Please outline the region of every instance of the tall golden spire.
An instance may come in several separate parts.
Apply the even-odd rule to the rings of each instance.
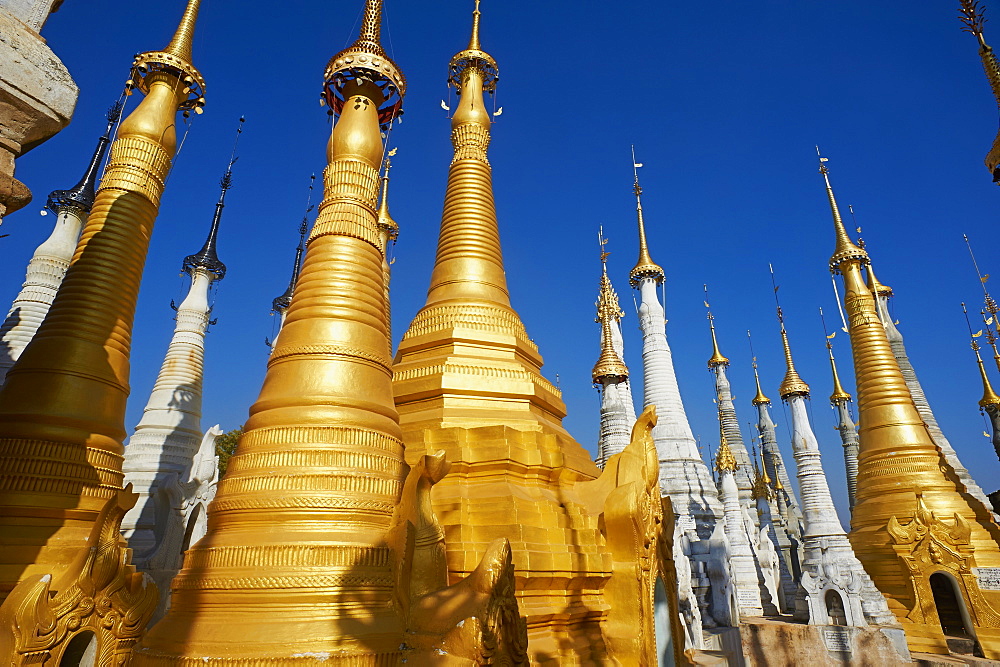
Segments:
[[[870,259],[866,269],[867,277],[867,285],[870,291],[877,297],[889,297],[893,296],[893,292],[892,288],[881,283],[876,276]]]
[[[106,656],[119,654],[135,641],[156,606],[155,587],[145,588],[129,563],[129,554],[119,534],[121,519],[138,497],[122,486],[125,404],[129,392],[130,344],[137,295],[158,206],[176,147],[175,123],[178,109],[201,109],[205,82],[189,62],[192,33],[199,0],[191,0],[169,52],[145,52],[135,57],[130,83],[146,96],[121,124],[101,184],[72,262],[46,319],[9,373],[0,394],[0,477],[7,479],[0,497],[0,600],[11,600],[0,615],[0,628],[19,628],[19,638],[12,639],[0,629],[0,655],[23,657],[34,648],[19,642],[36,636],[34,628],[65,628],[71,617],[76,628],[103,635],[108,617],[128,618],[127,629],[101,643]],[[99,611],[73,601],[99,599]],[[59,654],[65,631],[49,648]]]
[[[714,318],[709,307],[707,285],[703,285],[705,296],[705,302],[707,313],[707,318],[710,324],[710,329],[713,347],[713,353],[708,362],[708,367],[712,368],[716,366],[723,365],[728,366],[730,360],[722,354],[718,345],[714,323]]]
[[[639,254],[637,262],[630,273],[630,282],[633,287],[637,287],[640,281],[646,277],[653,277],[658,284],[664,282],[665,274],[662,268],[653,261],[649,253],[641,200],[642,189],[639,182],[637,169],[643,165],[635,161],[634,146],[632,152],[634,175],[634,184],[633,189],[637,203],[637,216],[639,236]]]
[[[606,259],[609,253],[603,250],[606,242],[602,236],[600,240],[601,246],[601,255],[602,273],[598,298],[596,322],[600,323],[602,328],[601,349],[601,354],[592,371],[592,378],[595,385],[605,379],[616,381],[628,379],[628,369],[614,348],[612,327],[617,323],[624,314],[620,307],[618,299],[607,273]]]
[[[973,334],[965,303],[961,303],[962,307],[970,334],[971,348],[974,352],[980,374],[984,392],[982,398],[979,402],[980,407],[984,408],[990,405],[1000,407],[1000,398],[994,390],[986,372],[984,363],[980,354],[980,346],[975,338],[983,333]]]
[[[385,236],[385,240],[384,244],[394,241],[398,238],[399,230],[399,226],[390,215],[388,204],[388,186],[390,179],[389,174],[391,166],[391,158],[387,157],[384,164],[383,176],[381,177],[380,200],[379,208],[377,214],[377,224],[379,228]],[[390,156],[396,151],[390,151]],[[385,247],[382,252],[386,252]]]
[[[833,391],[830,397],[831,402],[835,403],[841,400],[852,401],[852,396],[842,386],[839,377],[832,349],[832,345],[828,340],[826,344],[828,350],[833,378]]]
[[[827,158],[819,157],[820,164],[819,171],[824,179],[827,195],[833,218],[836,241],[835,251],[830,261],[831,270],[836,271],[836,266],[843,262],[851,260],[857,260],[866,265],[868,264],[868,256],[866,251],[854,243],[850,238],[843,223],[828,175],[829,171],[826,166]],[[816,149],[819,156],[818,145]]]
[[[337,656],[340,660],[375,663],[400,661],[409,592],[396,578],[407,571],[406,558],[389,534],[396,508],[405,506],[403,444],[392,397],[383,272],[383,248],[376,209],[383,150],[379,125],[399,109],[402,82],[377,45],[381,0],[368,0],[360,39],[332,59],[326,71],[324,95],[340,113],[328,143],[323,196],[309,238],[300,276],[268,363],[267,373],[225,477],[208,511],[209,532],[187,552],[184,567],[174,580],[172,606],[135,651],[136,665],[182,664],[200,659],[231,663],[286,664],[291,654]],[[267,562],[266,577],[257,569]],[[286,612],[272,614],[277,605]]]
[[[747,334],[750,345],[752,360],[752,365],[754,373],[756,386],[756,395],[752,401],[752,405],[757,406],[771,403],[770,399],[763,393],[758,372],[758,368],[756,356],[753,353],[751,333],[748,329]]]
[[[779,386],[779,396],[784,400],[796,395],[808,397],[810,393],[809,387],[801,378],[796,371],[785,327],[782,310],[778,301],[778,286],[774,284],[774,291],[776,303],[777,316],[780,326],[780,331],[786,364],[786,373],[782,382]],[[774,275],[773,268],[771,268],[772,285],[774,283]]]
[[[490,167],[487,157],[492,120],[484,96],[496,87],[497,65],[478,45],[475,30],[470,45],[450,61],[449,82],[460,92],[450,124],[454,156],[449,168],[438,246],[427,299],[400,342],[393,369],[393,389],[409,463],[440,448],[446,451],[453,470],[434,488],[434,505],[445,533],[449,573],[453,578],[468,573],[490,539],[506,535],[517,558],[516,586],[529,626],[529,654],[533,660],[571,664],[612,661],[617,632],[634,633],[642,616],[633,593],[622,594],[606,564],[624,573],[623,554],[637,554],[632,545],[610,557],[614,539],[601,534],[608,514],[598,490],[610,491],[632,456],[610,457],[601,476],[596,464],[561,424],[566,411],[558,390],[541,375],[542,358],[510,303],[502,259]],[[648,413],[637,421],[631,446],[643,444],[653,460],[645,491],[659,507],[658,469],[652,439],[635,440],[650,422]],[[611,351],[613,301],[604,302],[604,351]],[[619,583],[629,588],[639,581],[631,569]],[[634,656],[621,658],[626,665],[643,661]],[[615,363],[610,372],[623,375],[627,370]],[[609,531],[620,523],[608,518]]]
[[[994,361],[1000,371],[1000,352],[997,347],[998,335],[1000,331],[1000,319],[999,315],[1000,307],[991,295],[986,285],[990,275],[983,275],[979,267],[968,236],[963,234],[968,249],[984,295],[984,309],[982,313],[984,324],[984,330],[987,341],[994,351]]]
[[[394,365],[396,402],[404,429],[425,427],[441,419],[452,425],[490,423],[529,426],[542,421],[561,431],[565,408],[558,389],[541,375],[542,359],[509,299],[494,200],[491,168],[487,158],[492,120],[484,96],[495,91],[498,79],[497,63],[479,44],[479,6],[473,11],[473,31],[468,48],[459,51],[449,62],[449,83],[459,91],[450,125],[454,156],[450,165],[436,256],[425,306],[418,312],[401,340]]]
[[[980,589],[975,578],[965,575],[973,561],[976,567],[1000,567],[1000,528],[972,498],[950,469],[916,408],[877,313],[875,298],[861,275],[868,255],[850,243],[835,213],[837,248],[830,262],[831,270],[842,275],[857,380],[860,446],[856,496],[849,537],[856,554],[906,631],[910,651],[948,653],[948,646],[939,621],[929,576],[941,570],[960,583],[956,588],[973,620],[974,631],[987,657],[1000,658],[1000,622],[991,610],[1000,607],[1000,592]],[[831,197],[826,165],[821,163],[821,171]]]
[[[852,401],[852,395],[842,388],[833,352],[832,343],[832,338],[837,334],[826,334],[827,329],[823,317],[823,311],[820,307],[820,315],[823,322],[824,330],[831,368],[833,379],[833,391],[830,397],[831,403],[835,404],[841,401]]]
[[[758,468],[756,454],[754,456],[754,468],[755,474],[753,492],[753,499],[761,499],[770,500],[774,498],[775,491],[772,487],[772,481],[769,476],[765,465],[762,451],[760,457],[760,465]]]
[[[190,0],[180,21],[177,29],[169,44],[163,52],[180,59],[186,63],[190,62],[192,58],[192,49],[195,27],[200,7],[201,0]]]
[[[986,43],[983,32],[985,17],[978,0],[960,0],[960,19],[964,25],[963,30],[976,36],[979,46],[979,54],[990,86],[999,107],[1000,105],[1000,64],[992,48]],[[998,133],[991,149],[985,159],[985,164],[992,175],[994,182],[1000,182],[1000,173],[997,168],[1000,163],[1000,133]]]

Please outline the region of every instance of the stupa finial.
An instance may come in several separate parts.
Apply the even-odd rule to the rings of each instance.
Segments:
[[[866,265],[868,261],[868,256],[866,252],[852,241],[847,232],[840,213],[832,188],[829,177],[829,170],[826,164],[829,158],[821,157],[818,145],[816,149],[819,161],[819,173],[823,176],[834,223],[836,239],[835,251],[830,260],[831,271],[838,272],[841,264],[848,260],[859,260]]]
[[[634,177],[634,184],[633,189],[637,203],[637,215],[639,235],[639,256],[636,264],[630,272],[630,282],[635,288],[643,278],[651,277],[658,283],[662,283],[665,278],[664,270],[652,260],[648,247],[641,200],[642,189],[639,182],[638,169],[644,165],[636,161],[634,147],[633,145],[632,154]]]
[[[748,341],[752,359],[752,365],[754,373],[756,386],[756,394],[751,405],[758,406],[772,403],[771,401],[762,391],[758,370],[757,359],[753,352],[751,331],[747,330]]]
[[[226,266],[217,256],[217,240],[226,194],[232,185],[232,169],[238,158],[236,153],[245,118],[240,116],[230,160],[226,170],[220,180],[220,193],[211,224],[210,231],[202,248],[196,253],[185,258],[181,269],[190,274],[200,268],[214,274],[217,281],[225,277]]]
[[[106,114],[107,123],[105,132],[100,138],[87,168],[80,180],[74,187],[68,190],[57,190],[50,193],[45,207],[57,214],[64,208],[73,208],[79,210],[85,214],[90,212],[95,198],[97,178],[101,163],[111,142],[112,130],[121,117],[123,106],[123,102],[119,100],[112,104]]]
[[[703,286],[705,297],[704,301],[707,312],[707,318],[710,324],[710,330],[713,347],[713,353],[711,357],[708,361],[709,368],[713,368],[721,365],[728,366],[730,360],[722,354],[719,348],[714,323],[714,317],[711,312],[708,297],[707,284]]]
[[[782,311],[778,297],[779,286],[775,284],[773,267],[769,265],[776,304],[777,317],[780,325],[780,330],[786,363],[786,374],[782,382],[779,386],[779,395],[784,401],[795,395],[808,397],[810,393],[809,386],[804,382],[795,369]]]

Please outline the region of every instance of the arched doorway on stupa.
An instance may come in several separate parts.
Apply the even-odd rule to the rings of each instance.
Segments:
[[[938,618],[950,652],[960,654],[982,656],[964,599],[953,576],[948,573],[939,571],[930,575],[929,582]]]
[[[826,609],[830,625],[847,626],[847,614],[843,598],[840,593],[834,590],[827,590],[824,599]]]
[[[92,631],[82,631],[75,635],[68,643],[59,662],[59,667],[96,667],[97,647],[97,637]]]

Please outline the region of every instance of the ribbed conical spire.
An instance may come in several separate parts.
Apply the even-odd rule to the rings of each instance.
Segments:
[[[640,280],[645,277],[651,277],[658,283],[662,283],[665,278],[664,270],[652,260],[648,247],[641,199],[642,189],[639,183],[637,168],[642,165],[634,162],[635,176],[633,191],[635,195],[637,204],[637,216],[639,240],[639,254],[637,262],[630,273],[630,281],[633,287],[638,286]],[[633,160],[635,159],[633,149]]]
[[[201,2],[201,0],[189,0],[177,29],[168,46],[163,51],[188,63],[192,60],[192,50],[195,27]]]
[[[50,193],[45,207],[58,214],[64,208],[73,207],[84,213],[89,213],[94,202],[97,177],[108,146],[110,145],[113,127],[121,117],[121,112],[124,105],[120,102],[116,102],[109,109],[106,115],[107,125],[104,134],[100,137],[90,162],[79,182],[72,188],[68,190],[57,190]]]
[[[982,330],[977,334],[973,334],[965,303],[961,303],[962,307],[970,334],[971,348],[974,352],[980,374],[984,392],[982,398],[979,402],[980,407],[985,408],[988,406],[993,406],[1000,407],[1000,396],[997,395],[993,388],[986,372],[984,363],[980,354],[980,345],[975,339],[982,334]]]

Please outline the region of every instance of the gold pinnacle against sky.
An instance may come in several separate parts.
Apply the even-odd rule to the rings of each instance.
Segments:
[[[904,628],[911,651],[949,653],[936,605],[938,591],[944,586],[956,592],[967,609],[985,658],[1000,659],[1000,592],[980,588],[975,569],[1000,567],[1000,529],[984,509],[979,511],[932,440],[914,404],[877,313],[875,298],[861,271],[868,263],[867,253],[851,241],[844,226],[829,179],[824,157],[820,165],[834,222],[836,245],[830,263],[831,271],[841,274],[855,367],[860,445],[856,494],[849,537],[856,554]]]

